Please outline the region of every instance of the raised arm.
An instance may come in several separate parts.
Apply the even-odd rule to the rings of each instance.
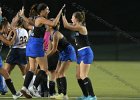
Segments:
[[[65,3],[64,5],[59,12],[57,16],[53,21],[54,22],[54,26],[56,26],[58,23],[61,16],[62,12],[65,7]]]
[[[82,28],[78,25],[73,25],[70,23],[68,23],[68,22],[65,15],[63,13],[62,17],[62,21],[63,21],[64,28],[74,31],[80,31],[81,29]]]
[[[55,27],[58,23],[62,13],[63,8],[64,10],[65,4],[61,9],[56,17],[53,21],[51,21],[47,19],[42,17],[43,18],[38,19],[40,23],[48,25],[52,27]]]
[[[22,18],[23,18],[24,21],[29,24],[34,25],[34,21],[28,19],[24,14],[24,10],[25,10],[23,6],[22,8],[19,12],[19,16]]]
[[[17,13],[15,17],[12,19],[11,26],[13,28],[15,28],[19,19],[19,13]]]
[[[26,29],[33,30],[34,26],[29,24],[29,23],[24,22],[24,28]]]
[[[4,43],[9,46],[13,44],[17,35],[16,31],[14,30],[10,31],[11,32],[15,33],[14,34],[11,40],[6,39],[3,35],[0,34],[0,40]],[[9,34],[11,34],[10,32]]]

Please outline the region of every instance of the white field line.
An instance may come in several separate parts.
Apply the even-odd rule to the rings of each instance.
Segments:
[[[140,97],[97,97],[98,100],[140,100]],[[12,97],[1,97],[0,95],[0,99],[12,99]],[[69,97],[70,100],[76,100],[77,97]],[[33,99],[38,99],[40,98],[33,97]],[[21,97],[19,98],[24,99],[26,97]],[[46,99],[47,99],[47,97],[43,98]],[[43,99],[42,97],[41,99]],[[49,98],[48,97],[48,99],[49,99]],[[30,100],[31,100],[31,99],[30,98]]]

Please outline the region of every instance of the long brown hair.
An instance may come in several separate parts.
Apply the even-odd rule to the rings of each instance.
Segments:
[[[74,12],[73,14],[77,20],[83,24],[83,25],[87,24],[85,22],[85,12],[81,11],[83,12],[81,12],[77,11],[79,12]]]
[[[8,21],[6,17],[3,17],[0,25],[0,31],[1,29],[3,33],[7,33],[8,31]]]
[[[48,4],[43,3],[39,3],[41,4],[38,4],[37,8],[37,12],[39,15],[41,11],[46,9],[47,5]]]
[[[34,6],[33,4],[30,10],[29,16],[32,17],[34,17],[38,15],[37,10],[37,8],[38,4],[34,4]]]

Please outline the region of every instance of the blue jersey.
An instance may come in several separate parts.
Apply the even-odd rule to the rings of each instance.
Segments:
[[[43,42],[43,38],[36,38],[31,36],[28,41],[27,45],[26,46],[26,56],[31,57],[44,57],[44,53]]]
[[[88,40],[88,35],[83,35],[78,32],[76,32],[75,35],[75,40],[77,48],[78,49],[82,48],[83,47],[90,46],[90,44]]]
[[[63,38],[59,39],[58,45],[57,49],[61,52],[62,51],[70,44],[65,37],[61,37]],[[56,33],[57,31],[56,29],[51,36],[50,34],[50,41],[53,41],[53,38],[54,34],[58,34]]]
[[[63,38],[59,39],[58,45],[57,49],[59,50],[59,61],[68,61],[68,60],[72,61],[76,61],[76,53],[74,47],[69,43],[65,37],[61,37]],[[58,34],[56,33],[56,29],[50,37],[50,40],[53,41],[53,38],[54,34]]]
[[[44,52],[43,43],[44,39],[43,41],[44,35],[46,30],[45,25],[40,26],[42,27],[35,27],[34,25],[33,31],[30,37],[26,46],[26,56],[31,57],[44,57]]]

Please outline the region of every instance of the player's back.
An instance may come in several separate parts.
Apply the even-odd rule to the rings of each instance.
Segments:
[[[16,29],[17,35],[15,42],[16,43],[14,43],[12,48],[26,48],[26,44],[28,40],[28,32],[23,28],[18,28]]]

